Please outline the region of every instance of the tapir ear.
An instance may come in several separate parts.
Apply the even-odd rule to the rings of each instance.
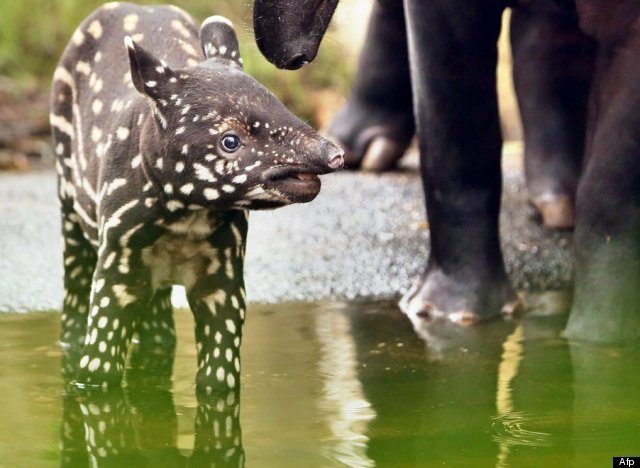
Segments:
[[[130,36],[125,36],[124,42],[127,49],[130,65],[131,78],[134,86],[141,94],[154,98],[159,98],[168,81],[173,77],[174,73],[169,67],[147,51],[134,42]]]
[[[238,41],[232,22],[226,18],[221,16],[210,16],[202,24],[200,31],[201,46],[207,59],[215,59],[228,60],[242,68],[242,61],[239,50]]]

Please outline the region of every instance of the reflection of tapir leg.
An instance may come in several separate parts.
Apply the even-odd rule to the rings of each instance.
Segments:
[[[147,462],[146,466],[179,467],[184,466],[186,460],[177,447],[178,422],[171,391],[171,380],[168,376],[164,386],[158,385],[154,381],[146,380],[139,379],[132,385],[130,372],[128,376],[129,385],[128,398],[130,406],[129,410],[132,414],[132,424],[136,442],[139,450]]]
[[[330,127],[329,134],[340,142],[348,151],[345,155],[345,162],[352,167],[362,166],[365,170],[384,170],[391,169],[403,154],[414,133],[414,125],[404,12],[401,0],[378,0],[374,3],[364,47],[360,58],[353,88],[348,102],[339,112]]]
[[[404,312],[445,316],[455,322],[472,323],[510,311],[516,297],[510,285],[505,271],[498,234],[498,218],[501,194],[501,137],[496,90],[497,39],[499,35],[504,2],[497,0],[474,2],[455,0],[412,1],[406,2],[412,77],[416,106],[422,177],[426,195],[427,214],[430,226],[431,255],[421,279],[402,301]]]
[[[576,14],[559,11],[537,10],[526,7],[513,9],[511,24],[511,39],[513,51],[514,82],[523,123],[525,142],[525,168],[530,198],[540,213],[544,224],[552,228],[564,228],[573,227],[575,193],[580,172],[584,145],[588,95],[593,68],[594,44],[579,28]]]
[[[606,467],[613,456],[638,455],[638,421],[640,421],[640,400],[637,395],[640,384],[640,375],[637,371],[638,353],[635,349],[608,350],[601,347],[592,347],[580,344],[570,347],[574,378],[573,427],[573,436],[576,449],[573,466],[592,466],[596,463]]]
[[[356,347],[358,359],[356,363],[363,393],[376,415],[368,424],[368,442],[367,455],[378,466],[440,466],[455,460],[458,466],[477,466],[477,460],[497,455],[497,446],[486,432],[477,428],[488,428],[495,411],[497,373],[503,341],[513,330],[513,323],[495,322],[486,327],[460,327],[445,321],[439,325],[424,322],[425,333],[417,323],[413,326],[402,314],[374,313],[374,305],[365,313],[358,309],[350,314],[350,328]],[[425,344],[415,332],[431,340]],[[388,331],[394,330],[393,337]]]
[[[231,390],[226,396],[210,397],[198,394],[198,404],[195,423],[195,438],[194,449],[190,459],[189,466],[209,466],[243,468],[245,463],[245,459],[240,422],[240,406],[239,393]]]
[[[83,423],[83,416],[79,404],[74,395],[66,394],[63,397],[62,424],[60,434],[60,444],[61,458],[60,467],[80,467],[89,466],[87,446],[85,440],[85,429]]]
[[[81,396],[76,400],[82,414],[82,423],[84,430],[86,448],[91,466],[137,466],[141,461],[140,454],[131,430],[130,415],[123,391],[118,388],[111,392],[98,392]]]
[[[619,26],[611,39],[604,31],[600,37],[599,49],[594,86],[591,98],[585,171],[579,185],[577,200],[577,220],[575,236],[576,264],[574,304],[566,332],[569,338],[607,342],[620,341],[639,342],[640,333],[640,33],[633,30],[630,22]],[[640,8],[633,2],[636,7],[635,19],[640,18]],[[633,8],[628,11],[632,17]]]

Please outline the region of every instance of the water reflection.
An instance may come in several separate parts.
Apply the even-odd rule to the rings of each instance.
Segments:
[[[195,436],[193,450],[186,456],[178,447],[178,423],[171,390],[171,383],[166,373],[150,373],[143,369],[130,369],[127,375],[127,386],[108,391],[82,392],[68,388],[63,397],[63,417],[61,431],[61,467],[120,467],[124,466],[201,467],[244,467],[245,459],[240,422],[240,404],[238,394],[234,391],[218,397],[198,395],[194,432]],[[153,369],[158,370],[158,366],[154,364]]]
[[[369,423],[376,415],[370,404],[363,395],[362,386],[358,378],[358,364],[355,346],[348,319],[342,314],[339,308],[316,315],[316,330],[320,345],[320,354],[319,367],[323,380],[324,393],[319,405],[322,411],[326,415],[333,439],[325,446],[325,453],[327,457],[354,468],[366,468],[376,466],[366,453],[367,445],[369,439],[367,435]]]
[[[609,466],[612,455],[637,455],[640,444],[640,349],[606,348],[569,343],[560,336],[566,316],[534,312],[518,320],[487,323],[471,329],[456,330],[437,323],[413,323],[390,303],[373,302],[344,304],[297,304],[250,307],[243,343],[242,413],[238,395],[214,399],[197,397],[192,388],[196,367],[192,316],[184,311],[176,312],[178,340],[175,363],[139,356],[127,374],[127,387],[105,394],[61,394],[56,313],[0,317],[0,403],[5,424],[0,426],[0,466],[71,466],[191,466],[195,465],[244,466],[261,468],[370,466],[389,467],[455,466],[470,467]],[[173,376],[166,367],[173,363]]]
[[[591,466],[596,458],[605,467],[615,453],[636,453],[640,443],[640,376],[635,370],[640,362],[639,349],[606,349],[566,342],[561,336],[567,316],[562,306],[550,305],[547,297],[532,297],[534,305],[522,319],[498,321],[470,328],[462,328],[442,321],[408,320],[392,308],[374,303],[345,306],[342,314],[348,319],[357,354],[357,374],[363,396],[377,416],[366,427],[367,459],[377,466],[435,466],[439,465],[515,467],[540,466],[544,463],[584,466]]]

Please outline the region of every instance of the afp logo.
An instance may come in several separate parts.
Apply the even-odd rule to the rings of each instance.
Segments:
[[[640,468],[640,457],[613,457],[613,462],[612,464],[613,468],[622,467],[635,467],[637,464]]]

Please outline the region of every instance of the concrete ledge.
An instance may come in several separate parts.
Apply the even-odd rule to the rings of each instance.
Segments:
[[[322,193],[312,204],[291,206],[276,211],[251,213],[246,264],[246,281],[249,301],[256,302],[306,301],[325,299],[392,298],[405,291],[423,268],[428,252],[428,234],[423,207],[423,198],[419,176],[414,170],[401,173],[374,175],[345,172],[324,177]],[[0,311],[25,311],[59,309],[62,302],[62,247],[55,177],[52,171],[0,175]],[[571,234],[548,232],[535,222],[533,209],[527,204],[522,177],[518,169],[506,168],[502,218],[502,236],[507,268],[516,288],[530,290],[556,289],[569,286],[571,277]]]

